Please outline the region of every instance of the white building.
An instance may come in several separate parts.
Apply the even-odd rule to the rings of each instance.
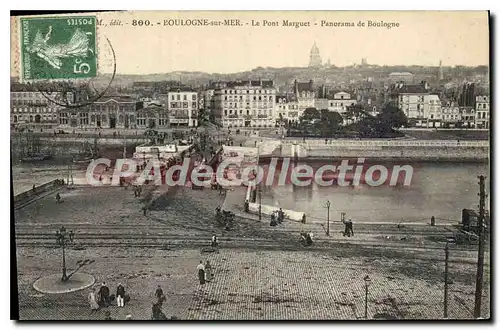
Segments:
[[[289,123],[294,122],[299,122],[299,114],[298,103],[294,100],[284,95],[276,95],[275,115],[277,124],[280,119],[281,118]]]
[[[340,113],[344,113],[347,111],[347,107],[357,104],[357,100],[351,96],[351,94],[341,91],[343,92],[338,92],[333,95],[333,99],[329,99],[328,101],[328,105],[327,109],[330,111],[334,111]]]
[[[395,93],[398,96],[396,97],[398,108],[402,110],[410,121],[412,123],[417,126],[426,126],[427,122],[425,107],[426,109],[426,98],[429,94],[426,84],[410,85],[406,85],[401,83],[396,85]]]
[[[276,91],[273,81],[252,80],[248,81],[235,81],[223,83],[219,83],[219,87],[214,90],[214,111],[215,119],[225,127],[274,127],[276,123],[275,108],[275,103]]]
[[[459,107],[455,105],[447,105],[441,107],[441,113],[442,121],[444,126],[455,127],[459,124],[458,123],[462,121],[462,119],[461,112]]]
[[[442,127],[442,115],[441,102],[438,95],[431,94],[433,95],[424,95],[424,116],[427,120],[426,127]]]
[[[475,116],[475,127],[478,128],[489,129],[490,125],[489,124],[490,102],[490,100],[489,96],[479,95],[476,98],[475,107],[476,111]]]
[[[173,89],[167,93],[167,97],[168,101],[167,105],[169,116],[171,126],[179,126],[198,127],[198,94],[194,90],[183,88]]]

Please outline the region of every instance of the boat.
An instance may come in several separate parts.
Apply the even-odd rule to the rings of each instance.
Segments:
[[[32,132],[26,132],[28,133],[21,134],[18,139],[19,141],[19,145],[21,149],[20,159],[22,162],[26,162],[43,161],[52,158],[52,154],[45,152],[40,151],[41,147],[41,143],[38,137],[34,136]]]
[[[24,162],[42,161],[53,158],[52,157],[52,155],[44,153],[31,153],[33,154],[28,154],[21,158],[21,161]]]
[[[97,147],[96,149],[95,145],[93,149],[90,145],[86,148],[84,147],[81,153],[77,154],[78,155],[73,156],[72,162],[76,164],[84,164],[89,163],[96,158],[97,152]],[[96,145],[96,141],[94,144]]]

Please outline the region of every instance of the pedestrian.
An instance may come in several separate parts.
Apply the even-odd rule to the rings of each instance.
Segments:
[[[218,245],[218,243],[217,236],[214,234],[211,239],[211,247],[217,247]]]
[[[99,305],[102,307],[107,307],[109,304],[109,297],[110,291],[105,282],[103,282],[99,291]]]
[[[117,306],[120,307],[124,307],[125,289],[124,287],[120,282],[117,287],[116,294]]]
[[[212,280],[212,276],[213,276],[212,272],[212,268],[210,263],[207,259],[207,261],[205,265],[205,278],[208,282]]]
[[[248,213],[249,211],[249,203],[248,198],[246,201],[245,199],[244,208],[245,212]]]
[[[61,199],[61,197],[59,193],[57,193],[56,196],[56,203],[60,203]]]
[[[278,222],[281,223],[282,223],[282,222],[284,219],[284,213],[281,207],[278,212]]]
[[[165,297],[162,289],[160,285],[158,285],[156,290],[155,292],[155,296],[157,299],[157,303],[161,305],[165,299]]]
[[[200,261],[200,263],[197,267],[198,273],[198,277],[201,285],[205,284],[205,266],[204,266],[202,261]]]
[[[346,236],[350,237],[351,235],[354,236],[353,230],[353,226],[352,221],[351,219],[346,220],[348,221],[342,220],[344,224],[345,228],[344,231],[343,236]]]
[[[33,193],[36,193],[36,188],[35,184],[33,184],[32,189]]]
[[[142,207],[142,208],[144,216],[148,215],[146,214],[147,212],[147,207],[145,206]]]
[[[91,310],[92,313],[98,310],[99,308],[99,306],[97,302],[96,296],[95,289],[91,289],[90,293],[89,291],[88,299]]]

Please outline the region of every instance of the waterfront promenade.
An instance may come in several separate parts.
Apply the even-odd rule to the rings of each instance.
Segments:
[[[112,306],[108,308],[114,318],[123,319],[130,312],[134,319],[150,319],[155,287],[160,284],[167,296],[163,312],[183,319],[364,319],[364,275],[371,277],[368,301],[368,318],[430,319],[442,317],[442,293],[443,249],[446,238],[450,233],[446,226],[431,227],[427,225],[397,227],[389,224],[363,224],[355,227],[356,235],[350,238],[340,236],[341,225],[337,222],[331,225],[331,237],[327,237],[320,225],[286,221],[278,227],[270,227],[267,218],[260,222],[253,216],[237,217],[235,226],[229,231],[222,230],[213,219],[213,211],[224,199],[218,192],[209,189],[195,190],[180,187],[166,192],[158,205],[145,216],[141,213],[144,198],[134,198],[133,190],[116,187],[87,187],[68,190],[61,193],[64,202],[56,205],[54,195],[49,195],[15,212],[19,296],[21,319],[104,319],[104,310],[91,314],[87,304],[87,290],[61,295],[45,295],[35,291],[31,285],[37,278],[60,271],[60,250],[56,248],[53,233],[62,225],[75,231],[75,248],[67,249],[67,261],[70,268],[81,258],[92,258],[96,262],[80,271],[92,274],[98,283],[106,280],[113,293],[119,281],[124,284],[131,297],[130,304],[121,309]],[[453,318],[472,318],[476,251],[474,247],[455,246],[450,253],[450,287],[449,316]],[[216,278],[204,286],[197,284],[196,267],[200,260],[211,260]],[[300,231],[314,231],[315,243],[310,249],[299,245]],[[220,237],[219,253],[202,253],[214,233]],[[485,289],[484,316],[489,314],[489,293]],[[485,283],[489,283],[489,265],[485,269]],[[143,196],[149,196],[146,188]]]

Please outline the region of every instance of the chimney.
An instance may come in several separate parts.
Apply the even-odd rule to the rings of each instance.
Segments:
[[[309,90],[312,90],[313,88],[313,80],[310,80],[309,83]]]
[[[296,79],[294,81],[294,90],[295,94],[298,94],[298,83]]]

